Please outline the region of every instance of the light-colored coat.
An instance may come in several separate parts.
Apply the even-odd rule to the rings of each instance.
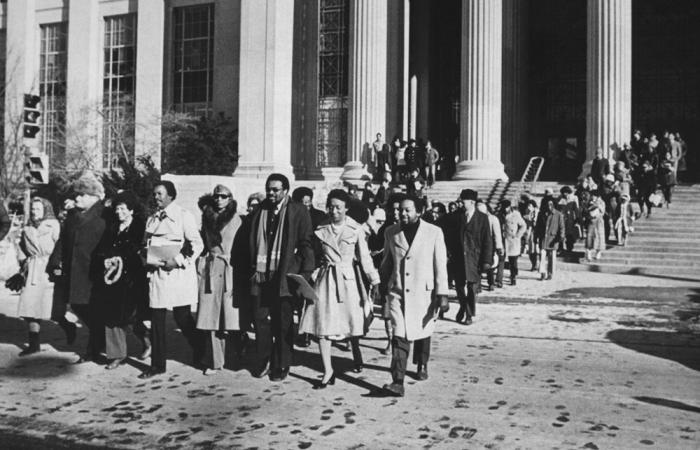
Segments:
[[[300,333],[309,333],[319,336],[336,337],[341,338],[364,335],[365,309],[369,310],[370,305],[368,296],[363,292],[366,288],[356,266],[358,262],[371,285],[379,284],[379,275],[373,264],[367,245],[365,233],[361,225],[348,217],[337,235],[333,233],[331,223],[322,223],[315,231],[317,249],[320,266],[315,274],[314,291],[319,299],[305,308],[299,329]]]
[[[50,319],[52,310],[54,283],[50,282],[46,269],[50,257],[59,238],[60,232],[60,223],[54,219],[45,219],[36,227],[29,225],[25,226],[22,232],[21,247],[26,258],[25,262],[26,268],[26,284],[21,292],[18,307],[18,316],[39,319]]]
[[[509,257],[520,256],[521,250],[522,238],[527,230],[527,226],[519,211],[515,210],[511,210],[504,218],[503,227],[504,242],[505,252],[505,256]]]
[[[193,214],[174,203],[170,203],[164,210],[167,215],[161,222],[155,214],[149,218],[146,227],[146,238],[150,239],[154,237],[174,243],[180,243],[184,245],[187,241],[191,246],[192,256],[185,257],[182,253],[178,254],[175,259],[180,266],[170,271],[159,268],[150,274],[149,287],[150,308],[169,308],[197,304],[198,296],[198,284],[195,263],[195,259],[203,251],[203,245]]]
[[[448,294],[446,247],[442,230],[438,227],[421,220],[416,235],[410,248],[402,230],[399,225],[394,225],[386,229],[385,236],[384,258],[380,268],[381,278],[386,285],[385,290],[387,294],[388,309],[395,335],[403,337],[411,341],[429,337],[434,331],[438,310],[433,303],[435,296]]]
[[[235,215],[221,231],[221,244],[210,248],[210,244],[205,245],[209,251],[197,260],[197,269],[199,292],[199,300],[197,312],[197,328],[204,330],[240,330],[239,308],[233,308],[233,267],[230,260],[234,241],[242,223],[239,216]],[[208,242],[207,229],[203,233]]]

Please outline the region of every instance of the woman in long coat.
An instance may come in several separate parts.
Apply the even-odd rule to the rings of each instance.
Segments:
[[[145,268],[139,253],[142,249],[145,229],[145,223],[138,213],[139,203],[135,195],[129,192],[122,192],[112,202],[117,221],[109,226],[99,250],[104,261],[105,273],[105,292],[104,307],[106,354],[110,361],[105,368],[109,370],[117,368],[127,358],[126,330],[132,324],[134,333],[141,341],[144,349],[139,359],[146,359],[150,354],[150,339],[147,335],[143,321],[148,319],[148,288]]]
[[[299,332],[312,334],[319,337],[319,347],[324,367],[324,377],[314,388],[321,389],[334,382],[335,378],[331,361],[331,344],[333,340],[341,340],[347,338],[358,338],[366,333],[364,329],[366,312],[372,307],[361,278],[363,272],[372,286],[372,296],[379,283],[379,275],[373,264],[368,248],[364,231],[361,225],[346,215],[350,198],[344,190],[334,189],[328,194],[327,201],[329,220],[318,226],[314,233],[317,253],[316,261],[321,262],[316,272],[314,288],[317,300],[306,306],[300,323]],[[356,270],[357,263],[361,266],[361,271]]]
[[[233,304],[238,301],[239,294],[234,299],[234,274],[235,254],[232,250],[236,242],[240,242],[239,232],[242,222],[240,216],[236,214],[237,204],[228,188],[218,184],[213,191],[212,203],[203,207],[202,224],[202,232],[204,252],[197,262],[199,284],[197,328],[206,331],[210,338],[207,343],[205,369],[204,374],[209,375],[223,368],[225,361],[225,345],[228,332],[241,329],[239,311]]]
[[[53,284],[49,279],[46,269],[50,256],[60,235],[60,226],[54,215],[52,206],[48,200],[36,196],[31,203],[31,218],[28,224],[23,228],[20,244],[21,251],[26,257],[23,263],[23,270],[25,281],[25,285],[21,292],[18,308],[18,316],[23,317],[28,324],[29,331],[28,335],[29,343],[27,348],[20,352],[20,356],[32,354],[40,351],[40,320],[47,320],[51,318],[53,298]]]
[[[516,285],[516,280],[518,273],[518,258],[520,257],[522,248],[522,239],[528,227],[517,208],[512,208],[510,200],[502,200],[501,207],[504,215],[503,224],[504,250],[505,256],[508,260],[510,275],[510,279],[511,285]]]
[[[606,205],[595,190],[590,193],[590,198],[587,209],[588,223],[587,227],[586,248],[586,260],[591,261],[591,253],[595,252],[595,259],[600,259],[602,253],[606,248],[604,218]]]

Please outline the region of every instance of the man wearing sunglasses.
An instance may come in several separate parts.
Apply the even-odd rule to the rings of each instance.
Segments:
[[[292,292],[293,288],[288,285],[287,274],[298,274],[309,280],[315,265],[311,239],[312,227],[310,215],[306,207],[302,204],[292,201],[289,195],[289,181],[285,175],[274,173],[267,178],[265,189],[266,198],[250,220],[249,245],[250,288],[256,334],[258,365],[252,374],[260,379],[269,374],[272,381],[282,381],[287,377],[292,360],[294,335],[293,324],[294,305]]]

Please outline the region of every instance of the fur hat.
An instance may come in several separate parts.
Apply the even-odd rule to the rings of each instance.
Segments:
[[[78,195],[89,195],[97,197],[101,200],[105,198],[105,193],[103,185],[92,175],[88,174],[84,174],[79,179],[74,182],[73,187],[74,192]]]
[[[476,201],[478,198],[478,194],[475,190],[469,189],[464,189],[461,191],[460,198],[462,200],[469,200]]]

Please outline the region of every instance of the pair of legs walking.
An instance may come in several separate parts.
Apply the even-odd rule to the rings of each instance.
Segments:
[[[258,367],[256,375],[261,377],[267,374],[269,368],[273,378],[279,381],[286,378],[292,362],[294,338],[293,318],[294,312],[293,297],[275,295],[275,287],[263,285],[261,295],[255,297],[254,304],[254,320],[256,332],[256,347],[258,359]]]
[[[542,249],[541,252],[540,272],[541,280],[547,279],[551,279],[555,271],[556,259],[556,249]]]
[[[319,337],[319,348],[324,368],[324,375],[322,379],[314,388],[317,389],[323,389],[329,384],[334,384],[335,376],[334,370],[332,364],[332,356],[331,352],[333,340],[327,337]],[[352,350],[354,365],[353,371],[356,373],[361,373],[363,366],[363,361],[360,346],[359,344],[360,336],[353,336],[348,338]]]
[[[404,396],[404,381],[411,344],[413,342],[414,346],[413,353],[413,363],[417,365],[417,378],[420,380],[426,380],[428,376],[427,368],[430,355],[431,338],[429,337],[409,342],[407,338],[394,335],[392,342],[392,359],[390,368],[392,376],[392,383],[384,386],[384,389],[397,396]]]
[[[477,286],[477,282],[463,282],[457,282],[456,289],[460,307],[456,316],[456,321],[460,322],[464,321],[467,325],[472,323],[472,317],[476,315],[475,308],[476,310]]]
[[[107,358],[111,361],[107,368],[110,369],[116,368],[127,356],[127,347],[126,336],[129,325],[124,325],[120,326],[105,326],[105,348]],[[143,346],[143,351],[139,359],[145,359],[150,354],[151,348],[151,343],[148,329],[142,321],[137,321],[132,327],[134,333],[141,342]]]
[[[167,309],[163,308],[153,308],[151,311],[151,341],[152,349],[150,374],[152,375],[165,372],[166,368],[166,319]],[[195,364],[199,363],[203,355],[204,337],[202,332],[196,328],[196,324],[191,312],[190,304],[185,306],[174,307],[172,311],[175,322],[188,342],[193,351],[194,356],[193,360]],[[146,372],[141,375],[148,375]]]

